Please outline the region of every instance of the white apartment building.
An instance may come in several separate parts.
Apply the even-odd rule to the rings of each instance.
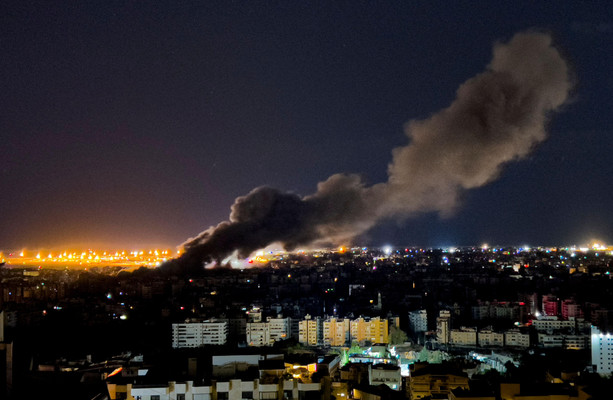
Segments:
[[[560,319],[556,316],[542,316],[535,320],[532,320],[532,324],[538,332],[554,332],[560,330],[568,330],[571,332],[575,332],[575,330],[582,331],[587,331],[590,325],[580,318],[571,317],[567,320]]]
[[[505,338],[505,345],[510,347],[514,347],[527,348],[530,346],[530,338],[528,333],[521,333],[519,329],[512,329],[514,330],[509,330],[504,334]]]
[[[280,315],[276,318],[267,317],[267,322],[269,326],[270,335],[270,339],[273,341],[287,340],[291,335],[291,318],[282,318]]]
[[[538,333],[538,340],[539,344],[545,348],[555,348],[553,347],[575,350],[579,350],[586,349],[589,345],[589,337],[586,335],[581,335],[563,334],[559,333],[555,334],[543,333]]]
[[[291,318],[274,318],[268,317],[266,322],[248,322],[246,325],[246,334],[247,344],[250,346],[271,346],[276,341],[289,339],[291,326]]]
[[[268,346],[272,345],[272,343],[269,324],[265,322],[251,322],[246,324],[246,338],[248,346],[254,346],[258,347],[263,346]]]
[[[613,334],[601,332],[597,327],[593,326],[591,328],[591,351],[592,363],[596,368],[596,372],[603,374],[608,374],[613,373]]]
[[[214,319],[201,322],[183,323],[172,324],[172,348],[192,348],[207,345],[221,345],[226,344],[228,333],[228,325],[227,321],[219,321]]]

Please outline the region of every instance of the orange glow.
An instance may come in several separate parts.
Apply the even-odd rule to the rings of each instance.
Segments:
[[[89,249],[85,251],[66,250],[47,252],[41,251],[31,255],[27,254],[23,251],[8,255],[5,259],[6,265],[39,267],[66,268],[76,267],[82,269],[85,263],[94,266],[107,267],[105,266],[116,267],[135,268],[143,266],[148,267],[155,267],[169,258],[164,254],[171,254],[169,250],[157,251],[158,255],[149,256],[148,252],[139,251],[129,252],[118,250],[97,250]],[[40,254],[47,254],[47,257]]]
[[[123,369],[123,367],[120,367],[116,369],[107,376],[110,377],[111,377],[116,375],[122,371]]]

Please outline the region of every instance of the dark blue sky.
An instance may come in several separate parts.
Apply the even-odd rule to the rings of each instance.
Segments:
[[[368,183],[384,182],[392,148],[408,143],[402,127],[411,119],[425,118],[450,104],[460,83],[482,71],[490,60],[492,44],[525,29],[536,28],[549,31],[574,68],[577,84],[572,101],[549,125],[549,138],[524,160],[507,166],[498,181],[466,193],[458,213],[443,220],[431,213],[382,224],[358,242],[370,245],[465,245],[485,243],[505,245],[573,245],[596,239],[613,242],[612,173],[613,75],[613,9],[608,2],[507,2],[482,6],[457,2],[208,1],[204,2],[47,2],[9,1],[0,3],[0,248],[115,245],[125,247],[176,244],[227,218],[232,201],[257,186],[268,185],[305,195],[315,192],[316,184],[336,172],[360,173]]]

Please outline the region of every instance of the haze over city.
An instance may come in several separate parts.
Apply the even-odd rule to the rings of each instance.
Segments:
[[[2,228],[0,242],[2,249],[81,247],[147,248],[176,246],[227,219],[234,200],[263,185],[303,198],[317,192],[317,184],[338,173],[359,175],[360,185],[369,188],[394,179],[392,150],[413,144],[409,124],[427,120],[451,106],[459,96],[458,88],[490,68],[494,44],[507,44],[520,32],[547,36],[568,67],[564,93],[555,105],[543,110],[546,133],[526,141],[524,149],[485,167],[491,175],[436,198],[441,203],[386,212],[343,236],[357,244],[441,246],[489,243],[504,245],[569,245],[612,240],[610,162],[612,24],[610,7],[598,2],[463,7],[459,5],[392,2],[387,5],[320,3],[292,4],[260,3],[152,4],[126,3],[61,5],[14,2],[3,5],[0,117],[3,154],[0,164]],[[436,144],[443,153],[452,149],[444,139]],[[426,176],[434,181],[443,175]]]

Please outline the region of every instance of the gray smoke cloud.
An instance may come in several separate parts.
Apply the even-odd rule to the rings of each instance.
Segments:
[[[451,105],[426,119],[409,121],[406,128],[409,144],[393,149],[393,156],[388,168],[388,181],[367,187],[357,174],[335,174],[319,184],[314,194],[304,197],[267,187],[256,188],[245,196],[237,198],[231,209],[230,219],[212,227],[183,244],[185,252],[175,263],[200,269],[204,263],[220,260],[235,252],[244,257],[272,243],[279,242],[287,249],[320,242],[334,244],[345,243],[388,217],[405,217],[424,212],[437,212],[444,215],[454,212],[463,191],[485,185],[498,177],[505,164],[526,157],[535,146],[546,138],[546,124],[551,113],[565,103],[572,88],[568,65],[554,46],[550,35],[536,32],[517,33],[508,43],[494,44],[492,61],[483,72],[468,80],[460,86]]]

